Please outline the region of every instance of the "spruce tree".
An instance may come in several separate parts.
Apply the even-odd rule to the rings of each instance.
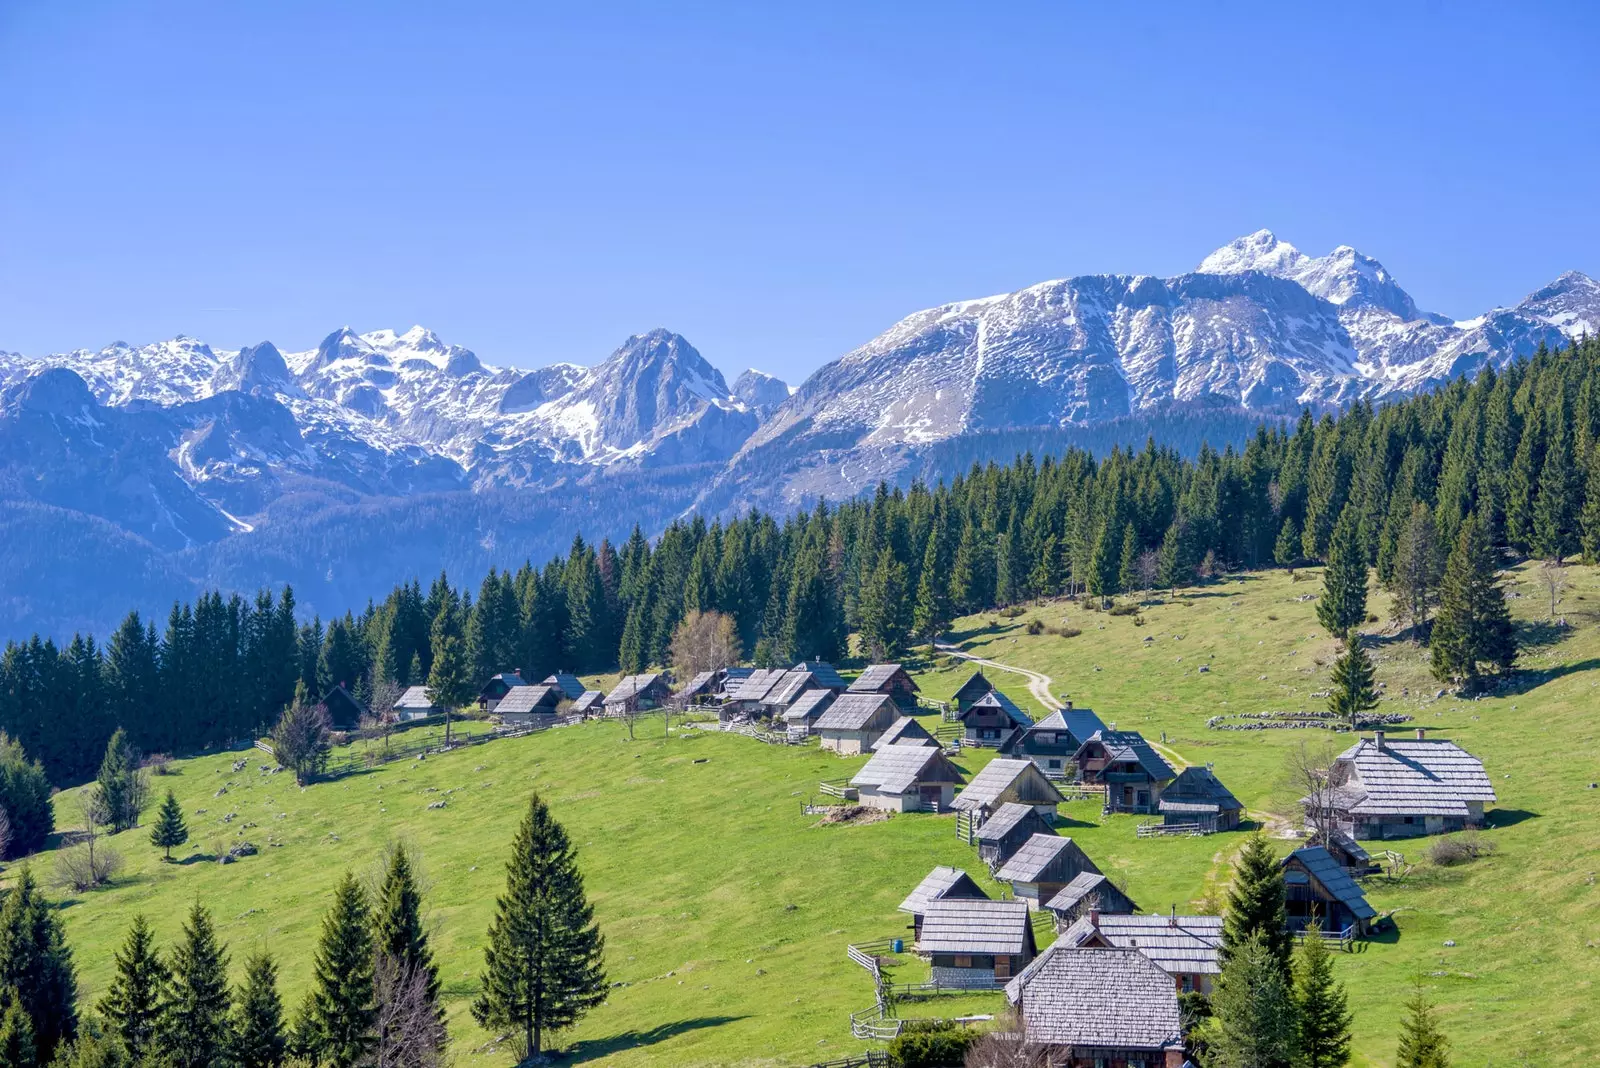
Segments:
[[[1548,443],[1539,479],[1538,494],[1533,513],[1532,547],[1540,556],[1560,563],[1565,557],[1578,551],[1581,544],[1581,526],[1579,520],[1581,496],[1581,478],[1574,455],[1571,432],[1565,403],[1561,403],[1551,423]]]
[[[1285,979],[1289,976],[1292,942],[1288,931],[1284,880],[1281,867],[1267,838],[1258,830],[1249,836],[1236,863],[1222,930],[1220,955],[1226,960],[1236,953],[1254,936],[1278,964]]]
[[[949,579],[947,563],[940,542],[939,530],[935,528],[928,540],[917,588],[911,631],[918,638],[931,643],[948,627],[952,617],[949,594]]]
[[[1356,509],[1344,510],[1334,527],[1327,554],[1327,563],[1323,577],[1323,590],[1316,607],[1317,619],[1333,636],[1340,638],[1365,621],[1368,579],[1368,563],[1360,541]]]
[[[1294,998],[1297,1020],[1295,1048],[1295,1068],[1341,1068],[1349,1062],[1352,1020],[1345,988],[1333,976],[1332,956],[1323,939],[1314,934],[1304,940],[1296,962]]]
[[[127,937],[114,958],[115,974],[105,996],[96,1007],[107,1026],[119,1036],[129,1054],[136,1059],[151,1049],[159,1034],[166,1005],[170,971],[160,957],[154,943],[154,935],[144,915],[135,916]]]
[[[277,986],[277,968],[269,954],[259,953],[246,960],[244,985],[237,992],[231,1056],[233,1068],[279,1068],[286,1054],[287,1042],[284,1026],[282,1005]]]
[[[227,955],[218,941],[209,912],[196,901],[183,928],[181,940],[172,952],[170,994],[161,1022],[160,1050],[172,1068],[205,1068],[222,1062],[232,1043],[230,1011],[231,995],[227,982]]]
[[[1450,1062],[1449,1054],[1450,1044],[1440,1028],[1435,1009],[1425,992],[1419,977],[1416,983],[1413,995],[1406,1003],[1397,1049],[1396,1068],[1449,1068]]]
[[[497,901],[496,915],[490,927],[481,992],[471,1009],[475,1019],[486,1028],[512,1031],[520,1038],[524,1057],[540,1057],[546,1033],[568,1027],[605,1000],[607,989],[602,960],[604,943],[586,898],[574,850],[563,827],[552,816],[544,801],[536,793],[513,842],[505,892]]]
[[[1120,528],[1115,528],[1110,521],[1103,525],[1094,543],[1089,563],[1088,588],[1089,593],[1106,601],[1122,590],[1118,581],[1120,573],[1120,550],[1124,539]]]
[[[0,990],[9,990],[29,1019],[39,1061],[47,1063],[62,1042],[72,1039],[78,1030],[76,973],[57,911],[43,898],[29,868],[24,866],[0,906]]]
[[[1600,442],[1591,448],[1586,485],[1585,503],[1581,516],[1582,539],[1582,549],[1585,561],[1592,564],[1600,561]]]
[[[1352,630],[1345,640],[1346,649],[1335,662],[1332,672],[1332,684],[1328,700],[1328,710],[1354,730],[1358,730],[1361,713],[1377,708],[1378,696],[1374,685],[1375,675],[1372,663],[1363,648],[1358,634]]]
[[[3,1007],[3,1013],[0,1017],[0,1068],[37,1068],[40,1064],[31,1019],[12,990],[0,990],[0,1003]]]
[[[439,991],[439,974],[422,921],[421,896],[408,852],[402,845],[396,845],[391,853],[376,905],[373,936],[376,952],[389,956],[399,967],[402,975],[425,975],[424,985],[428,1001],[437,1007]]]
[[[1517,651],[1515,634],[1496,574],[1496,557],[1475,517],[1464,522],[1446,566],[1438,612],[1431,639],[1431,666],[1436,679],[1460,682],[1470,690],[1479,686],[1486,665],[1502,674],[1512,670]]]
[[[360,1063],[374,1044],[375,1000],[374,958],[369,905],[364,891],[347,871],[335,891],[333,906],[324,917],[314,965],[314,979],[307,1014],[309,1037],[314,1046],[317,1062],[337,1068],[349,1068]]]
[[[151,841],[154,846],[165,849],[164,859],[170,862],[172,849],[188,841],[188,831],[179,805],[175,798],[174,792],[169,788],[157,814],[156,822],[152,829]]]
[[[1284,967],[1258,930],[1234,946],[1221,970],[1210,1003],[1216,1021],[1213,1044],[1220,1063],[1228,1068],[1289,1068],[1296,1038],[1296,1005]]]
[[[1117,584],[1124,593],[1137,591],[1141,586],[1138,564],[1139,549],[1136,532],[1132,524],[1125,526],[1119,558]]]
[[[468,672],[468,665],[459,638],[443,633],[433,644],[433,663],[426,685],[426,694],[431,704],[444,710],[446,745],[449,745],[451,714],[472,699],[473,689]]]
[[[1293,567],[1302,560],[1302,537],[1301,532],[1293,517],[1285,517],[1274,547],[1274,561],[1281,567]]]
[[[1431,512],[1425,504],[1417,501],[1404,521],[1397,539],[1386,587],[1392,595],[1394,614],[1409,624],[1414,644],[1423,639],[1433,609],[1438,599],[1438,590],[1444,568],[1444,558]]]

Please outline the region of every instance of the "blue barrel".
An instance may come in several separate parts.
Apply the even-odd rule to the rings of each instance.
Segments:
[[[899,954],[904,952],[904,943],[902,939],[897,938],[891,940],[891,949],[894,954]]]

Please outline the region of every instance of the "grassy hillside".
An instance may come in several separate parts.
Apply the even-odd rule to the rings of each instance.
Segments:
[[[163,865],[141,829],[113,839],[130,863],[116,886],[63,900],[87,1001],[105,990],[112,952],[135,912],[145,912],[168,942],[196,896],[211,907],[236,959],[261,944],[279,954],[287,996],[295,1001],[308,981],[316,925],[339,870],[370,871],[385,843],[399,838],[421,850],[459,1064],[507,1064],[466,1014],[511,834],[532,789],[540,790],[572,833],[607,942],[612,998],[571,1036],[577,1060],[613,1064],[808,1064],[852,1051],[845,1016],[872,1001],[866,975],[844,958],[844,943],[899,934],[906,924],[894,906],[934,863],[960,864],[984,881],[972,851],[953,838],[951,817],[908,815],[864,826],[824,826],[800,809],[819,779],[845,775],[862,763],[703,731],[663,733],[655,719],[631,743],[617,724],[590,724],[379,769],[300,791],[287,776],[262,774],[263,753],[222,755],[182,762],[171,779],[195,835],[183,864]],[[1593,985],[1600,972],[1600,801],[1595,688],[1600,678],[1600,577],[1579,569],[1563,607],[1570,629],[1530,626],[1522,676],[1502,695],[1473,702],[1436,697],[1419,652],[1402,641],[1380,640],[1375,653],[1389,711],[1405,711],[1484,757],[1501,799],[1490,833],[1498,852],[1464,868],[1419,867],[1403,884],[1374,883],[1368,892],[1379,910],[1396,912],[1400,935],[1338,959],[1357,1014],[1357,1047],[1364,1064],[1389,1064],[1400,1003],[1418,974],[1438,999],[1462,1063],[1582,1064],[1600,1044]],[[1144,611],[1143,625],[1062,604],[960,621],[957,638],[969,652],[1051,675],[1054,690],[1196,763],[1209,761],[1258,818],[1291,811],[1281,772],[1285,750],[1323,732],[1206,730],[1213,714],[1319,706],[1333,645],[1318,630],[1307,594],[1320,588],[1311,571],[1298,583],[1277,572],[1222,584]],[[1092,802],[1067,807],[1070,834],[1147,909],[1214,906],[1241,834],[1166,841],[1134,839],[1132,817],[1102,819]],[[948,695],[971,669],[953,665],[920,676],[929,695]],[[1517,576],[1515,611],[1529,623],[1544,616],[1529,574]],[[262,853],[225,867],[202,859],[241,837]],[[983,994],[928,1011],[996,1011],[1000,998]],[[1025,634],[1033,618],[1082,628],[1074,638]],[[1023,707],[1039,710],[1020,676],[994,676]],[[63,826],[77,812],[70,793],[57,798]],[[959,760],[970,774],[987,756],[971,752]]]

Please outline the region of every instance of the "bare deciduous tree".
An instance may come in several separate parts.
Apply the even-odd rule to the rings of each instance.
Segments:
[[[1326,844],[1329,833],[1336,828],[1335,818],[1334,789],[1341,784],[1342,770],[1337,762],[1337,751],[1333,744],[1325,740],[1317,742],[1302,739],[1285,757],[1285,775],[1291,803],[1301,805],[1312,844]]]
[[[1561,595],[1568,586],[1568,571],[1564,563],[1552,558],[1543,561],[1536,572],[1540,586],[1546,591],[1549,601],[1549,609],[1548,618],[1552,620],[1556,617],[1556,611]]]
[[[112,822],[112,816],[99,790],[90,787],[79,795],[78,803],[83,823],[83,829],[77,843],[57,853],[54,880],[58,887],[80,892],[95,888],[109,881],[122,867],[122,858],[117,852],[100,841],[101,830]]]
[[[1009,1012],[998,1021],[995,1029],[981,1037],[969,1048],[964,1061],[965,1068],[1049,1068],[1051,1061],[1047,1048],[1027,1042],[1023,1021],[1013,1012]]]
[[[437,1068],[442,1065],[446,1038],[445,1030],[434,1005],[427,996],[428,976],[419,969],[405,967],[387,953],[379,953],[375,963],[375,990],[376,1016],[374,1021],[375,1043],[362,1064],[377,1068]]]
[[[742,652],[735,622],[731,616],[717,611],[692,611],[685,616],[674,630],[669,651],[670,660],[681,682],[687,682],[700,672],[721,670],[738,662]]]
[[[1160,573],[1160,554],[1154,550],[1146,550],[1137,557],[1136,570],[1141,587],[1147,600],[1151,590],[1156,586]]]

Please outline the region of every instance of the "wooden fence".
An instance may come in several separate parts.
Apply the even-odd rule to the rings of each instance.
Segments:
[[[1144,821],[1136,826],[1136,838],[1155,837],[1185,837],[1202,836],[1216,833],[1216,819],[1212,819],[1174,824],[1167,824],[1157,821]]]

